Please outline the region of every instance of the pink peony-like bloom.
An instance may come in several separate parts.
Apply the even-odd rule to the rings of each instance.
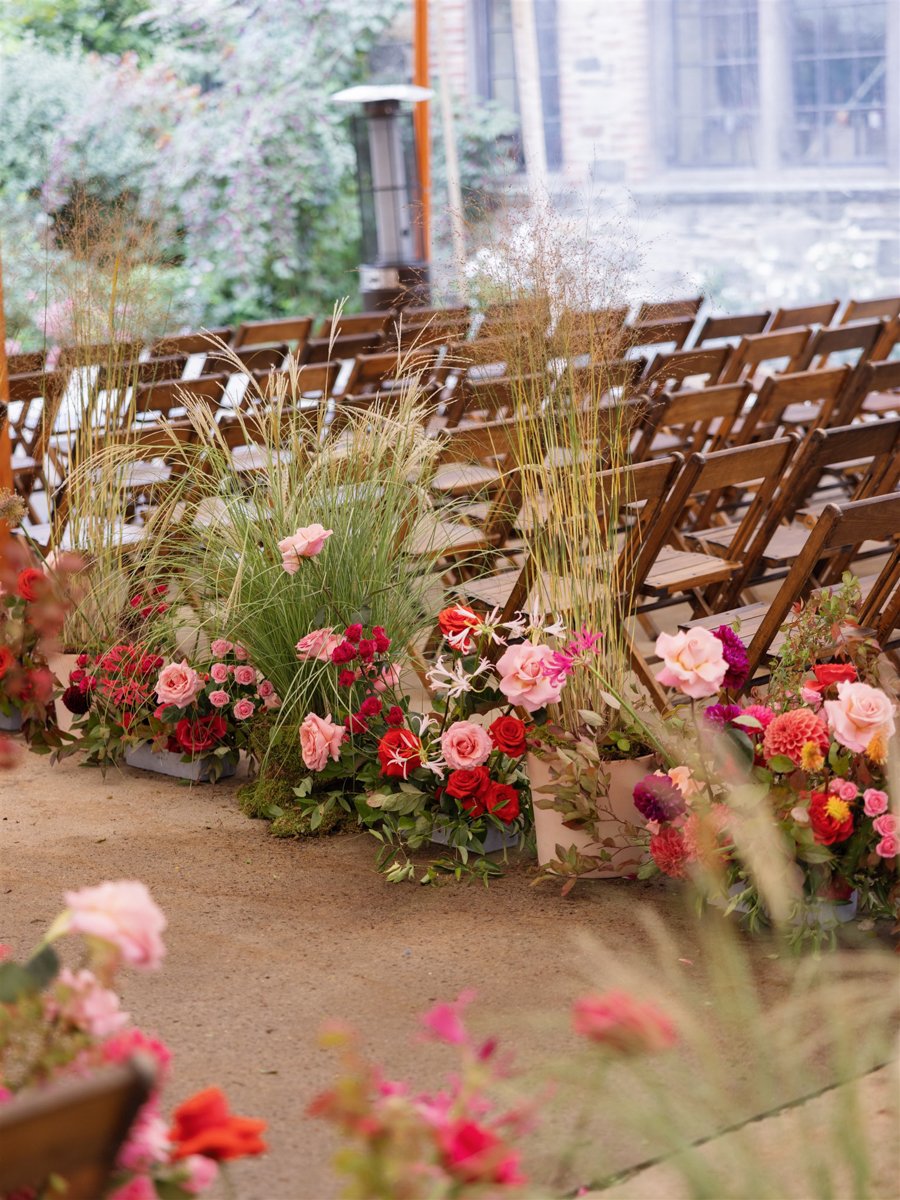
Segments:
[[[157,1066],[158,1074],[158,1082],[161,1086],[169,1076],[172,1054],[166,1044],[156,1037],[145,1033],[137,1028],[128,1028],[114,1035],[101,1046],[102,1061],[109,1063],[125,1063],[136,1054],[143,1054],[153,1059]]]
[[[665,633],[659,635],[655,646],[656,653],[663,661],[663,667],[657,674],[657,680],[665,686],[672,687],[691,698],[699,699],[716,694],[722,686],[729,669],[725,656],[722,642],[709,631],[700,627],[670,635]]]
[[[675,1026],[668,1016],[654,1004],[640,1000],[626,992],[615,990],[603,994],[585,996],[574,1003],[572,1013],[573,1025],[576,1032],[623,1055],[633,1055],[664,1050],[675,1044],[677,1037]]]
[[[827,727],[822,717],[806,708],[798,708],[780,714],[773,719],[766,728],[763,743],[763,755],[767,761],[776,756],[786,756],[796,766],[801,766],[804,746],[810,743],[819,749],[823,754],[827,752],[830,740]]]
[[[860,682],[843,681],[837,684],[837,700],[825,700],[824,709],[828,723],[836,740],[852,752],[862,753],[867,751],[873,738],[879,735],[886,744],[895,732],[894,704],[885,692]]]
[[[279,541],[278,548],[282,555],[283,569],[292,576],[299,568],[301,559],[315,557],[320,553],[328,537],[332,536],[333,530],[326,530],[321,524],[315,523],[309,526],[298,528],[293,535]]]
[[[892,813],[885,813],[876,818],[873,822],[874,831],[883,837],[894,835],[897,831],[897,819]]]
[[[210,675],[213,680],[218,683],[223,683],[228,679],[229,673],[229,669],[227,665],[218,661],[212,665],[210,669]]]
[[[222,658],[233,649],[233,643],[221,638],[212,641],[210,648],[212,655],[217,658]]]
[[[274,693],[274,686],[269,680],[264,679],[259,683],[258,690],[258,696],[264,700]]]
[[[242,665],[236,667],[234,671],[234,678],[237,683],[243,686],[249,686],[255,684],[257,679],[257,675],[256,671],[252,666]]]
[[[217,690],[210,693],[208,697],[210,702],[214,707],[219,708],[225,707],[229,704],[230,700],[228,693],[223,690]]]
[[[201,676],[183,659],[181,663],[171,663],[161,669],[155,688],[155,694],[161,706],[174,705],[183,709],[193,702],[203,687]]]
[[[741,716],[749,716],[757,720],[764,731],[774,718],[776,714],[769,706],[754,704],[743,707]],[[745,728],[745,732],[751,733],[758,733],[759,731]]]
[[[421,1017],[421,1023],[425,1028],[427,1037],[452,1045],[467,1045],[470,1039],[463,1020],[462,1014],[475,998],[476,992],[470,988],[460,993],[455,1001],[439,1003]]]
[[[255,707],[252,701],[246,698],[242,698],[235,703],[232,710],[235,719],[241,721],[248,719],[255,711]]]
[[[485,763],[493,749],[493,743],[487,731],[481,726],[469,721],[457,721],[448,727],[441,737],[441,749],[447,765],[454,770],[465,770],[472,769]]]
[[[108,881],[96,886],[64,894],[67,907],[66,931],[101,940],[116,947],[125,963],[141,968],[154,969],[160,966],[166,951],[161,936],[167,924],[165,916],[153,900],[146,886],[140,881]]]
[[[841,799],[849,803],[854,801],[858,794],[858,786],[849,780],[839,779],[833,779],[828,786],[828,792],[837,795]]]
[[[64,967],[59,973],[56,993],[48,996],[48,1007],[50,1014],[98,1038],[106,1038],[127,1024],[130,1014],[121,1010],[120,999],[116,992],[104,987],[90,970],[82,969],[75,972]]]
[[[497,662],[496,668],[499,679],[499,688],[509,702],[531,713],[558,700],[565,681],[551,679],[545,671],[551,664],[553,653],[549,646],[525,642],[509,646]]]
[[[199,1195],[208,1190],[217,1179],[219,1172],[219,1168],[216,1161],[203,1155],[189,1155],[179,1164],[186,1172],[186,1177],[180,1185],[191,1195]]]
[[[321,628],[310,632],[300,639],[296,645],[297,658],[301,661],[309,661],[313,660],[330,662],[334,649],[344,641],[342,637],[334,633],[333,628]]]
[[[886,792],[878,789],[870,788],[864,791],[863,795],[865,816],[876,817],[886,812],[889,804],[889,798]]]
[[[336,762],[340,759],[340,748],[346,737],[346,729],[332,722],[331,713],[324,719],[310,712],[301,724],[299,733],[301,745],[301,753],[304,763],[309,770],[318,771],[324,769],[329,757]]]
[[[148,1175],[136,1175],[107,1195],[107,1200],[157,1200],[157,1192]]]
[[[896,835],[891,834],[886,836],[876,844],[875,851],[880,857],[887,859],[892,859],[897,857],[899,844]]]
[[[520,1154],[511,1148],[491,1129],[467,1117],[461,1117],[438,1130],[438,1138],[445,1160],[446,1168],[465,1183],[480,1184],[493,1184],[513,1188],[521,1186],[526,1180],[519,1170]]]

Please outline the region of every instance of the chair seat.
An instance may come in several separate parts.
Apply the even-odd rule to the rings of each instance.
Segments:
[[[236,472],[243,473],[260,472],[268,469],[272,461],[283,463],[291,462],[292,452],[287,449],[276,451],[261,445],[252,444],[233,447],[231,453],[233,467]]]
[[[822,410],[822,403],[814,402],[807,403],[796,403],[788,405],[781,414],[781,424],[786,425],[798,425],[805,426],[816,423]]]
[[[500,483],[502,475],[498,469],[477,464],[451,462],[437,468],[431,482],[432,490],[451,495],[468,495]]]
[[[862,405],[862,412],[882,415],[900,411],[900,392],[889,392],[873,392],[868,395]]]
[[[160,460],[134,462],[124,471],[118,483],[124,490],[135,491],[162,485],[168,482],[172,475],[172,467]],[[99,482],[101,478],[101,472],[95,472],[92,477],[95,481]]]
[[[700,551],[684,551],[670,547],[663,547],[648,575],[641,590],[652,595],[667,595],[694,588],[699,588],[727,580],[741,565]]]
[[[442,519],[434,514],[421,519],[413,529],[407,549],[413,555],[438,559],[444,557],[461,555],[490,549],[491,544],[479,528],[462,523]]]

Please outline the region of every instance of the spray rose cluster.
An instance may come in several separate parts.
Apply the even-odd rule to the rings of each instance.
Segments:
[[[17,1095],[56,1079],[81,1078],[110,1065],[125,1063],[138,1054],[151,1063],[155,1074],[152,1092],[135,1119],[118,1154],[105,1200],[152,1200],[159,1195],[184,1200],[209,1190],[226,1161],[266,1152],[262,1136],[266,1122],[231,1115],[224,1096],[217,1088],[208,1088],[180,1104],[169,1123],[163,1116],[161,1093],[170,1076],[171,1052],[161,1040],[132,1025],[130,1014],[122,1009],[117,987],[118,972],[124,967],[156,971],[163,961],[166,919],[142,882],[126,880],[101,884],[65,894],[66,906],[35,953],[24,962],[0,961],[4,1000],[0,1007],[0,1061],[11,1067],[0,1079],[0,1105],[14,1103]],[[77,937],[83,949],[83,964],[76,969],[62,965],[58,947]]]

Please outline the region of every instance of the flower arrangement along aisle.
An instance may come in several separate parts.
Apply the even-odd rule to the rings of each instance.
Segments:
[[[530,791],[523,759],[548,706],[558,702],[565,679],[548,671],[555,651],[543,638],[556,639],[565,631],[524,616],[502,627],[462,606],[452,606],[439,613],[444,648],[427,675],[434,696],[432,712],[412,713],[408,696],[397,695],[399,673],[391,656],[392,640],[381,627],[348,626],[341,632],[325,628],[309,632],[297,646],[298,656],[332,664],[340,702],[334,713],[307,713],[299,728],[303,760],[311,775],[295,792],[314,829],[337,805],[352,813],[384,844],[378,862],[391,881],[415,878],[415,867],[406,854],[434,840],[445,844],[455,853],[425,870],[424,881],[432,881],[441,869],[490,875],[500,869],[482,855],[512,844],[523,845],[531,827]]]
[[[195,669],[186,659],[170,662],[143,640],[124,643],[95,655],[80,654],[61,699],[74,716],[72,731],[82,736],[68,745],[64,753],[86,750],[87,762],[104,766],[124,758],[138,765],[174,774],[189,774],[175,767],[185,764],[193,778],[214,780],[233,773],[242,750],[249,749],[249,723],[258,714],[281,704],[270,682],[261,678],[241,646],[219,638],[210,645],[212,660]]]
[[[711,874],[728,897],[728,908],[742,911],[753,929],[770,919],[756,883],[764,841],[784,865],[787,881],[794,884],[787,919],[802,930],[852,916],[856,910],[876,917],[896,918],[900,896],[897,878],[898,844],[896,816],[890,811],[887,774],[896,726],[897,701],[879,685],[877,647],[861,638],[852,643],[853,661],[810,663],[804,676],[798,673],[790,644],[785,659],[792,663],[792,685],[776,666],[765,702],[738,704],[723,698],[698,708],[697,701],[714,701],[736,673],[746,675],[746,649],[735,631],[697,629],[659,637],[656,649],[664,664],[656,678],[690,699],[690,717],[672,717],[670,728],[681,735],[682,761],[665,773],[648,774],[634,789],[634,803],[645,819],[651,863],[646,873],[658,870],[679,879],[698,871]],[[800,623],[793,640],[806,636],[807,628]]]
[[[156,1036],[140,1030],[122,1008],[115,982],[123,965],[139,970],[157,970],[166,954],[162,936],[167,921],[142,882],[107,882],[66,894],[66,906],[36,950],[23,963],[13,961],[8,947],[0,947],[0,1106],[14,1104],[17,1096],[69,1078],[82,1078],[107,1065],[125,1062],[136,1054],[151,1060],[156,1074],[152,1095],[139,1112],[120,1149],[105,1200],[185,1200],[209,1190],[227,1161],[265,1153],[264,1121],[233,1116],[219,1088],[207,1088],[177,1106],[170,1123],[163,1116],[159,1094],[171,1075],[171,1050]],[[76,966],[63,966],[56,950],[61,941],[78,938],[81,954]],[[48,1181],[34,1180],[39,1189]]]
[[[48,750],[59,744],[59,737],[54,702],[55,681],[47,657],[60,636],[83,566],[81,559],[74,555],[61,555],[53,566],[36,566],[27,548],[7,539],[0,554],[0,728],[10,730],[21,729],[35,750]]]

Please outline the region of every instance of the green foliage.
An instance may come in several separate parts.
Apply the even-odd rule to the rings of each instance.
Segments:
[[[0,20],[0,37],[31,36],[50,49],[63,52],[78,44],[86,51],[104,55],[119,56],[128,52],[148,57],[158,45],[159,34],[152,24],[143,19],[149,8],[147,0],[6,0],[5,10]]]

